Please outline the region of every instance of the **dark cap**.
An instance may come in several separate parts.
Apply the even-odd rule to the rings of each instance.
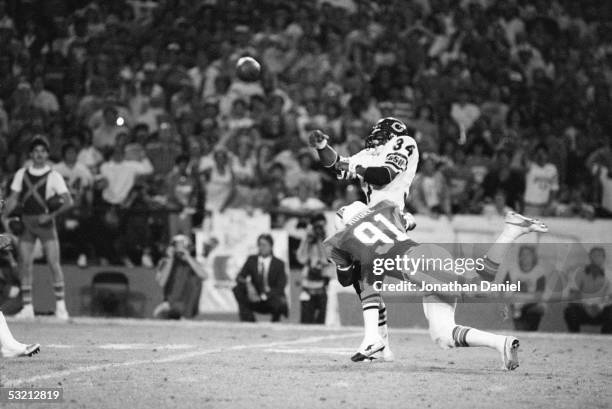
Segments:
[[[31,140],[29,144],[29,151],[27,152],[31,152],[38,146],[42,146],[48,151],[49,151],[50,145],[46,137],[42,135],[35,135]]]

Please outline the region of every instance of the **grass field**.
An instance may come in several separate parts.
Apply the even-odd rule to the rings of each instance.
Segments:
[[[35,323],[9,322],[16,337],[24,341],[42,343],[42,352],[34,357],[0,361],[0,383],[4,386],[35,387],[63,387],[65,401],[60,404],[30,404],[26,407],[99,408],[322,408],[342,407],[379,409],[396,408],[594,408],[612,408],[612,337],[593,335],[521,334],[521,366],[514,372],[500,370],[501,361],[495,351],[477,348],[442,351],[432,344],[427,333],[421,330],[392,330],[391,339],[396,358],[396,362],[350,363],[349,356],[362,337],[359,328],[330,329],[305,326],[208,322],[169,322],[79,319],[68,325],[42,319]],[[25,407],[21,404],[7,407]]]

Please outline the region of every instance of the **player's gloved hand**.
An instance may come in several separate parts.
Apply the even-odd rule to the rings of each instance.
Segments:
[[[349,162],[347,158],[341,158],[336,162],[335,167],[338,171],[340,175],[339,178],[342,179],[352,179],[356,178],[356,174],[349,171]]]
[[[318,149],[324,149],[327,145],[329,137],[321,131],[319,130],[314,130],[309,136],[309,143],[311,147]]]
[[[406,213],[402,213],[402,216],[404,220],[404,226],[406,230],[406,231],[410,231],[414,229],[416,226],[416,219],[411,213],[407,212]]]
[[[349,158],[348,161],[348,172],[351,174],[356,174],[356,169],[359,164],[356,160]]]

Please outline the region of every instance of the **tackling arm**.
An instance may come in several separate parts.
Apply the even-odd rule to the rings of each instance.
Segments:
[[[362,176],[365,182],[374,185],[385,185],[389,183],[397,176],[399,172],[387,166],[383,166],[369,167],[365,168],[358,164],[355,170],[358,175]]]
[[[329,147],[328,142],[329,137],[320,130],[315,130],[310,134],[309,138],[310,146],[316,149],[319,155],[321,165],[327,168],[331,168],[338,162],[339,156],[337,152],[330,146]]]

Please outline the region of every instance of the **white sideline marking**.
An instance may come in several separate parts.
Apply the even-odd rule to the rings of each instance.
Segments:
[[[337,334],[339,335],[320,336],[310,337],[289,341],[280,341],[256,344],[246,344],[189,352],[182,353],[177,355],[154,359],[147,359],[94,365],[90,365],[38,375],[26,378],[20,378],[8,381],[5,386],[14,387],[25,384],[32,384],[36,382],[61,377],[65,377],[77,374],[87,373],[110,368],[128,367],[147,364],[160,364],[174,362],[220,352],[231,351],[244,350],[252,348],[270,348],[293,345],[305,344],[336,339],[353,337],[357,334]]]

